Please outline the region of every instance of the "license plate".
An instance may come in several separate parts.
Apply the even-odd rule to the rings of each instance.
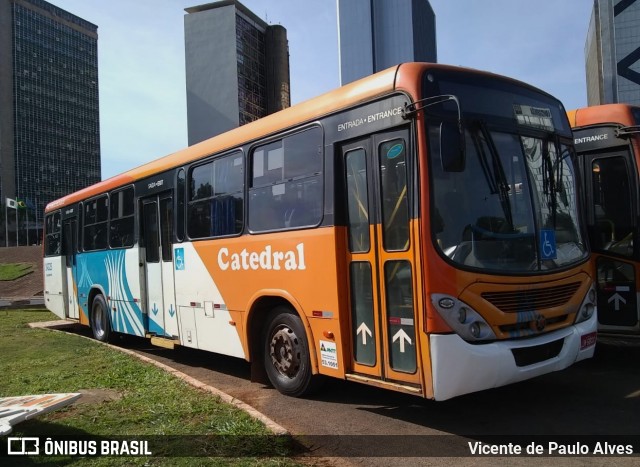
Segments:
[[[593,333],[586,334],[581,336],[581,346],[580,350],[583,350],[596,344],[597,334],[596,332],[591,332]]]

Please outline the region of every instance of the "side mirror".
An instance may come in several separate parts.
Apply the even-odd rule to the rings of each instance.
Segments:
[[[462,172],[465,168],[465,146],[464,129],[460,121],[455,122],[447,121],[443,121],[440,126],[440,156],[442,168],[444,172]]]

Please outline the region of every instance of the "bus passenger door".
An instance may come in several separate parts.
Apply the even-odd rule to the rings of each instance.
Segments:
[[[63,233],[66,279],[65,306],[67,318],[79,319],[79,315],[78,294],[76,281],[77,259],[76,261],[77,249],[77,222],[76,218],[71,218],[63,221]]]
[[[148,332],[161,337],[173,337],[178,335],[177,320],[176,315],[172,241],[173,231],[173,209],[172,198],[170,194],[163,194],[147,198],[142,201],[141,229],[144,249],[144,266],[146,293],[145,300],[148,317]]]
[[[630,331],[640,333],[636,284],[638,276],[638,266],[637,255],[634,251],[634,239],[637,229],[635,211],[636,188],[633,165],[628,152],[614,152],[605,155],[601,154],[588,156],[585,162],[588,198],[588,224],[591,247],[595,257],[599,330],[603,332],[613,332]]]
[[[352,373],[405,386],[416,387],[420,384],[419,364],[416,348],[416,300],[413,282],[415,273],[409,199],[412,163],[408,130],[401,130],[378,135],[343,146],[342,151],[347,206],[348,270],[351,316]]]

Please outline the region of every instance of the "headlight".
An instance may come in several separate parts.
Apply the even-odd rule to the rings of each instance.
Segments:
[[[580,307],[575,320],[575,324],[585,321],[589,319],[593,316],[596,311],[596,293],[594,287],[592,286],[589,291],[586,295],[584,300]]]
[[[453,297],[442,294],[431,294],[432,303],[439,314],[454,331],[463,339],[469,341],[478,341],[495,340],[496,336],[492,329],[480,314],[463,302]]]

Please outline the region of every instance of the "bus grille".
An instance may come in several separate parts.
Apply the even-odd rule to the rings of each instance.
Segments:
[[[531,347],[517,348],[512,349],[512,353],[514,357],[516,365],[520,367],[526,366],[541,362],[556,357],[562,349],[564,343],[564,339],[560,339],[549,343]]]
[[[503,292],[485,292],[481,294],[482,297],[503,312],[508,313],[546,309],[565,305],[580,287],[580,281],[557,286],[531,290],[527,290]]]
[[[535,320],[533,321],[523,321],[510,324],[500,325],[499,328],[502,333],[508,333],[512,336],[523,336],[535,334]],[[568,319],[569,315],[559,315],[561,316],[547,318],[545,321],[545,326],[548,326],[564,322]]]

